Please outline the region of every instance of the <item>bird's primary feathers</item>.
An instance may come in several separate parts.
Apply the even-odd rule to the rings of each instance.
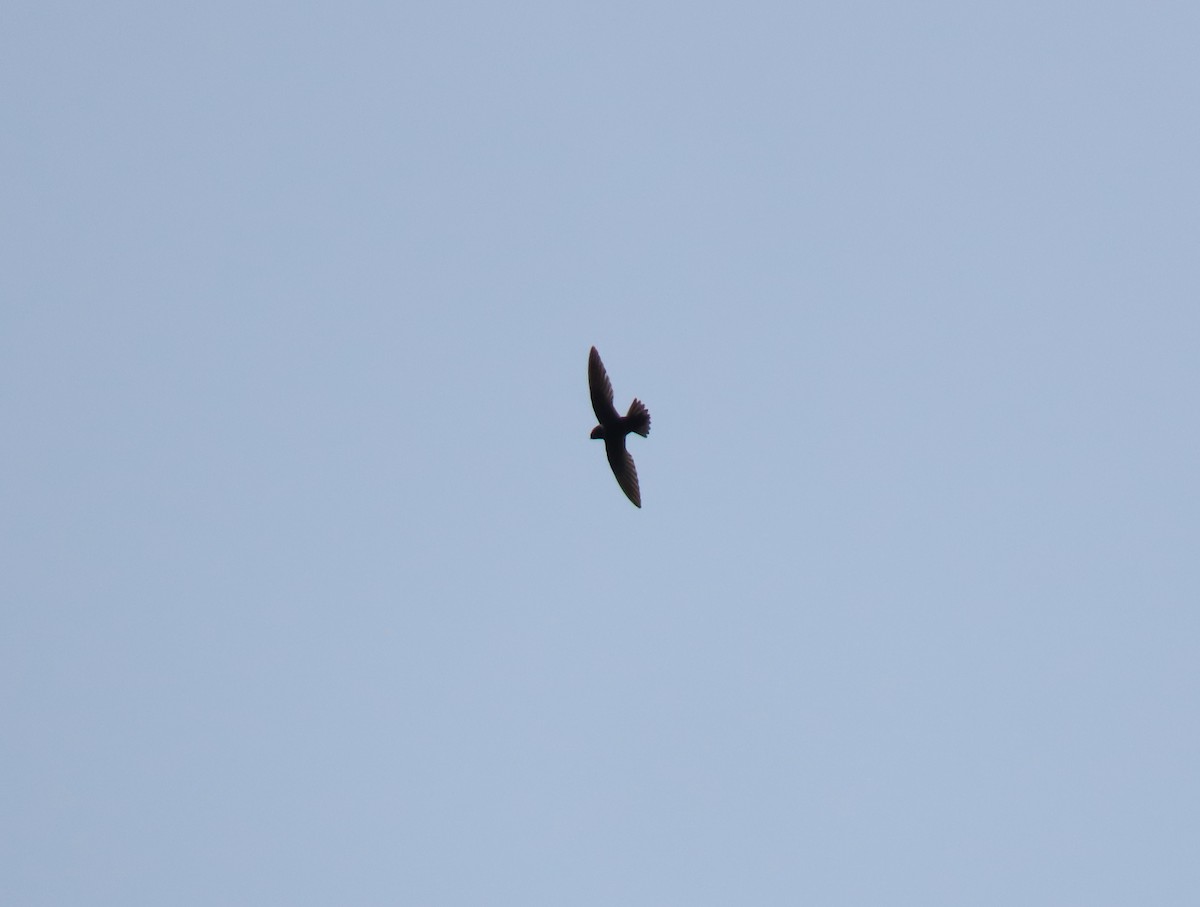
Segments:
[[[591,439],[604,439],[608,461],[621,488],[636,507],[641,507],[640,491],[635,464],[626,447],[626,436],[630,433],[636,433],[647,438],[650,428],[650,415],[644,404],[635,397],[625,417],[620,415],[614,405],[614,396],[612,386],[598,352],[594,346],[590,350],[588,369],[589,389],[593,409],[599,424],[591,431]]]

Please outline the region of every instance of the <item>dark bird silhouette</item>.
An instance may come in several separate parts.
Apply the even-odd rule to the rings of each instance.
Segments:
[[[641,507],[640,491],[635,464],[626,447],[626,436],[632,432],[647,438],[650,428],[650,414],[643,403],[635,397],[626,416],[620,416],[614,405],[614,396],[612,386],[597,350],[594,346],[590,350],[588,369],[589,388],[592,405],[599,424],[591,432],[590,438],[604,440],[608,461],[621,488],[636,507]]]

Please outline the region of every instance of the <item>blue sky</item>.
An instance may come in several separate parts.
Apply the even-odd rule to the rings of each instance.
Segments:
[[[1,763],[2,901],[15,904],[1190,904],[1200,899],[1199,435],[1200,17],[1194,4],[364,4],[10,4],[3,15],[0,239]],[[649,439],[632,438],[645,508],[626,502],[591,431],[585,360],[593,343],[604,355],[621,408],[638,395],[654,416]]]

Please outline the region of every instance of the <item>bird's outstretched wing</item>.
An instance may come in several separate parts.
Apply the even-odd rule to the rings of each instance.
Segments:
[[[621,488],[635,506],[641,507],[639,483],[634,460],[625,447],[624,438],[616,439],[606,439],[605,444],[607,457],[613,472]]]
[[[588,367],[588,376],[591,401],[597,420],[603,425],[613,424],[619,417],[613,402],[613,389],[603,364],[594,345],[590,351]]]

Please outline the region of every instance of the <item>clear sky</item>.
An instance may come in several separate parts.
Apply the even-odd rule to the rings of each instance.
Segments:
[[[1156,905],[1200,904],[1200,7],[1195,3],[66,3],[14,1],[0,14],[0,596],[0,902],[15,905]],[[591,431],[585,364],[597,345],[623,409],[636,394],[653,413],[649,439],[631,438],[645,507],[625,500]]]

